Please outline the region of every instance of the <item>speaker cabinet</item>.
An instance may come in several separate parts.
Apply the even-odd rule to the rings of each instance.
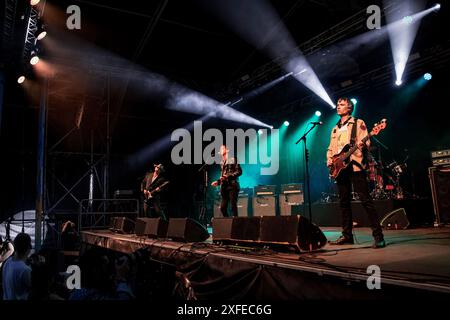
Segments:
[[[237,203],[238,215],[240,217],[248,217],[249,215],[249,196],[246,194],[241,194],[243,195],[239,195]],[[221,198],[217,198],[214,202],[214,217],[223,217],[223,216],[220,209],[221,202]],[[228,211],[231,217],[232,214],[231,211],[230,203],[228,206]]]
[[[253,215],[254,217],[263,216],[275,216],[277,211],[276,208],[277,208],[276,203],[276,199],[275,195],[258,195],[253,197]]]
[[[141,236],[147,236],[151,238],[165,238],[167,234],[168,226],[168,222],[161,218],[137,218],[135,225],[135,231],[136,235]]]
[[[244,243],[248,245],[265,245],[279,247],[292,247],[298,250],[315,250],[322,247],[326,244],[327,240],[321,230],[307,219],[299,215],[292,216],[268,216],[244,218],[245,217],[225,218],[215,218],[213,221],[213,241],[218,242],[233,242]]]
[[[200,242],[204,241],[209,238],[209,234],[206,228],[202,225],[196,221],[188,218],[171,218],[169,222],[167,233],[167,237],[175,241],[186,242]]]
[[[445,166],[441,167],[429,167],[429,175],[431,187],[435,219],[435,224],[446,224],[450,222],[450,166]]]
[[[110,230],[115,231],[113,232],[128,234],[133,233],[135,228],[135,222],[132,220],[126,217],[114,217],[113,216]]]
[[[226,240],[237,241],[250,242],[259,241],[261,225],[261,217],[228,217],[226,218],[214,218],[212,222],[213,230],[213,240]]]
[[[327,242],[327,240],[320,228],[313,224],[305,217],[298,215],[294,215],[292,216],[268,217],[262,217],[261,228],[260,241],[267,244],[282,245],[296,248],[296,249],[305,251],[312,250],[316,250],[324,246]]]
[[[279,202],[280,211],[280,215],[285,216],[296,215],[301,213],[301,206],[303,205],[304,201],[303,197],[303,193],[299,192],[297,193],[290,193],[280,194],[278,198]]]
[[[402,229],[406,229],[408,228],[410,223],[408,219],[404,208],[401,208],[386,214],[381,221],[380,225],[381,224],[383,228],[388,229],[396,229],[394,230]]]

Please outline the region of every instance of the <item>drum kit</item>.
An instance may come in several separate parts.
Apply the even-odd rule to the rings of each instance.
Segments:
[[[372,198],[377,200],[394,199],[400,200],[404,199],[404,193],[400,182],[402,175],[404,175],[407,169],[406,160],[401,163],[397,163],[397,161],[392,162],[385,167],[380,159],[377,163],[377,161],[373,158],[368,167],[368,175],[367,175]]]

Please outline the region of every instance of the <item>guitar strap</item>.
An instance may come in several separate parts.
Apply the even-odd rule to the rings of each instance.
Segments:
[[[352,127],[351,137],[350,141],[351,145],[355,145],[357,143],[356,139],[357,127],[357,118],[354,118],[354,123]],[[368,148],[364,148],[363,154],[363,158],[362,163],[364,166],[367,165],[368,160],[370,156],[370,154],[367,149]],[[363,166],[355,161],[352,161],[353,163],[359,167],[360,167],[361,170],[365,170]]]
[[[356,140],[357,120],[359,119],[355,118],[354,119],[354,123],[353,123],[351,135],[350,142],[352,146],[356,144]]]

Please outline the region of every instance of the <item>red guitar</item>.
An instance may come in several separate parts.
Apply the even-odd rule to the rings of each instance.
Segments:
[[[358,145],[354,145],[352,148],[348,143],[342,150],[341,152],[337,154],[332,157],[332,163],[329,167],[330,172],[330,176],[335,179],[339,176],[340,172],[344,169],[347,168],[350,163],[350,156],[358,149]],[[365,144],[370,137],[373,136],[378,135],[382,130],[386,128],[387,124],[387,120],[382,118],[381,122],[375,124],[374,128],[371,131],[361,142]]]

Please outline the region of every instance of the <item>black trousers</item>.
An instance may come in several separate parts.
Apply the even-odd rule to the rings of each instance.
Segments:
[[[373,237],[378,241],[383,240],[383,234],[378,215],[376,211],[375,206],[369,192],[365,171],[361,171],[353,172],[351,164],[348,168],[342,171],[336,180],[339,192],[341,213],[342,213],[342,226],[343,230],[342,234],[347,237],[352,238],[352,231],[353,223],[351,206],[352,192],[352,183],[353,185],[353,191],[357,193],[368,216]]]
[[[232,182],[226,185],[222,185],[220,190],[222,201],[221,199],[221,204],[220,208],[221,212],[224,217],[228,217],[228,204],[230,203],[233,216],[237,217],[238,215],[237,202],[239,191],[240,188],[238,183],[236,182]]]
[[[160,197],[157,196],[146,201],[144,201],[143,210],[144,208],[144,213],[145,217],[153,217],[155,218],[160,217],[166,220],[166,217],[161,207],[160,201]],[[153,207],[153,213],[152,210],[151,210]]]

